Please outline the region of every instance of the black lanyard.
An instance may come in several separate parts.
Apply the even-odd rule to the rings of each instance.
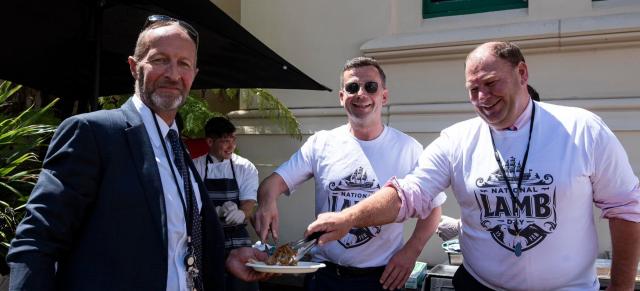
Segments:
[[[151,108],[152,118],[153,120],[162,144],[164,152],[166,157],[169,162],[169,167],[171,171],[173,180],[176,186],[185,218],[185,225],[188,237],[192,236],[191,235],[191,221],[192,211],[191,199],[187,199],[188,207],[187,206],[180,187],[175,173],[174,168],[171,164],[172,160],[169,155],[167,147],[162,134],[154,111]],[[186,183],[191,183],[190,179],[189,181],[183,181]],[[184,150],[181,146],[181,152],[184,152]],[[186,164],[187,170],[189,174],[189,169]],[[176,161],[173,161],[174,166]]]
[[[535,117],[535,102],[531,101],[532,103],[532,109],[529,132],[528,141],[526,149],[524,155],[521,169],[518,180],[517,186],[518,192],[520,189],[524,175],[525,170],[528,157],[531,139],[533,126]],[[514,202],[519,202],[518,198],[519,197],[515,195],[505,171],[500,158],[499,153],[496,148],[493,136],[490,127],[489,130],[495,157],[506,183],[507,188]],[[519,235],[520,231],[518,227],[518,221],[517,216],[514,224],[516,235]],[[513,213],[519,216],[518,203],[514,203],[514,209]]]

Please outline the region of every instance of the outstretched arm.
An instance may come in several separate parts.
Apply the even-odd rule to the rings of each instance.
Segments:
[[[340,239],[353,227],[361,227],[387,224],[395,221],[401,206],[401,201],[396,190],[392,187],[384,187],[368,198],[361,201],[357,204],[345,209],[340,212],[330,212],[320,214],[317,219],[308,226],[307,230],[307,234],[313,233],[319,231],[327,232],[319,238],[318,243],[322,245],[328,242]]]
[[[250,247],[240,247],[242,248],[233,249],[227,258],[225,264],[226,270],[242,280],[251,282],[252,281],[264,280],[269,278],[274,274],[268,273],[264,273],[258,272],[247,266],[245,264],[253,260],[256,261],[266,261],[268,257],[266,253]]]
[[[288,187],[282,177],[276,173],[273,173],[262,181],[258,189],[258,207],[255,216],[255,229],[260,238],[263,242],[266,241],[269,231],[271,231],[274,240],[277,240],[279,231],[279,215],[277,207],[277,199],[279,195],[289,191]]]
[[[611,279],[610,284],[606,290],[633,290],[635,285],[635,280],[640,254],[640,223],[614,218],[609,218],[609,224],[612,242],[612,254]]]
[[[441,208],[437,206],[426,219],[419,219],[410,238],[402,248],[391,258],[384,271],[380,279],[381,283],[385,289],[393,290],[402,288],[409,277],[417,259],[429,238],[433,235],[440,219],[441,212]]]

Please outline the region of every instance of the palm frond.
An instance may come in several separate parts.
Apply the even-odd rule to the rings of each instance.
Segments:
[[[250,98],[253,96],[257,96],[257,101],[258,109],[264,116],[272,121],[277,123],[280,128],[288,134],[298,140],[302,140],[302,135],[299,122],[291,111],[278,99],[265,89],[256,88],[252,89],[245,89],[240,98]]]
[[[17,91],[23,87],[20,85],[15,86],[11,89],[12,83],[13,82],[7,81],[3,81],[0,85],[0,104],[2,104]]]
[[[210,118],[223,115],[222,113],[209,111],[207,104],[203,99],[191,96],[188,96],[187,100],[184,105],[180,110],[180,114],[183,119],[183,123],[182,134],[191,137],[200,137],[204,136],[204,127],[206,123]]]
[[[37,108],[33,105],[16,114],[4,113],[0,115],[0,257],[5,255],[10,241],[14,235],[16,226],[24,215],[24,205],[37,179],[37,173],[41,168],[41,163],[37,154],[40,149],[55,130],[56,126],[50,125],[56,122],[50,110],[58,100],[58,98],[42,108]],[[14,86],[9,82],[1,82],[0,87],[0,107],[7,108],[10,103],[10,97],[19,90],[21,86]]]

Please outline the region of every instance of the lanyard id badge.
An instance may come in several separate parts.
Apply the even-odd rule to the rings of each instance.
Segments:
[[[535,109],[536,105],[533,102],[531,117],[528,140],[522,163],[522,165],[517,184],[517,190],[520,191],[521,186],[523,179],[526,165],[528,158],[529,150],[531,142],[532,131],[535,117]],[[512,188],[505,170],[502,163],[499,153],[495,145],[495,142],[490,128],[489,130],[490,134],[495,158],[498,165],[500,169],[501,173],[505,178],[506,186],[511,197],[514,201],[518,201],[518,196],[516,196]],[[521,243],[519,240],[521,230],[518,225],[518,218],[514,219],[515,237],[515,241],[517,242],[514,246],[514,254],[519,258],[522,254],[523,248]],[[514,208],[514,214],[519,214],[518,205],[517,202]]]

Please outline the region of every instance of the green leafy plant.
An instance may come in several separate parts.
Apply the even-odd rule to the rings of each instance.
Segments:
[[[19,206],[13,206],[4,201],[0,201],[0,209],[3,209],[0,212],[0,220],[2,224],[0,228],[0,239],[2,243],[2,257],[6,256],[9,246],[10,242],[13,237],[17,226],[25,213],[23,209],[26,201],[20,200]]]
[[[33,105],[17,113],[13,113],[8,109],[12,103],[10,97],[20,89],[20,85],[13,86],[10,82],[6,81],[0,84],[0,256],[5,257],[11,240],[14,235],[16,227],[24,215],[24,206],[41,170],[41,161],[38,156],[38,152],[55,130],[56,126],[51,123],[58,123],[49,111],[58,100],[53,101],[44,107],[38,109]]]
[[[298,140],[302,140],[302,134],[300,129],[300,125],[293,113],[282,103],[274,96],[266,90],[258,88],[253,89],[245,89],[240,92],[241,98],[250,98],[253,96],[257,96],[258,110],[266,117],[273,121],[277,122],[280,128],[290,135]]]
[[[218,112],[213,112],[209,110],[207,104],[204,99],[196,97],[189,96],[183,107],[179,110],[182,121],[182,133],[184,136],[195,137],[200,137],[204,136],[204,127],[206,123],[210,118],[218,116],[223,116],[223,114]]]

